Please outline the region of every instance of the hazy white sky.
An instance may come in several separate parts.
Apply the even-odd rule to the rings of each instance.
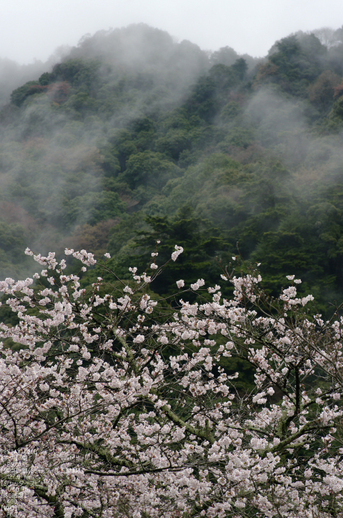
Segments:
[[[167,31],[179,40],[187,39],[207,50],[215,50],[224,46],[231,46],[239,53],[247,53],[253,56],[264,56],[275,41],[299,30],[307,31],[326,26],[337,28],[343,26],[343,0],[257,0],[0,0],[0,57],[6,57],[22,63],[31,62],[35,59],[46,60],[59,45],[75,45],[84,34],[93,33],[99,30],[125,26],[129,24],[142,22]]]

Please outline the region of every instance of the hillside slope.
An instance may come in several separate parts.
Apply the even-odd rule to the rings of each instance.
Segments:
[[[147,261],[155,239],[161,239],[167,255],[176,242],[188,250],[183,269],[170,273],[170,285],[160,288],[169,291],[178,275],[187,271],[191,278],[217,275],[221,265],[227,264],[232,255],[240,254],[246,260],[259,261],[271,292],[283,284],[285,274],[295,274],[303,279],[305,292],[309,289],[323,301],[341,301],[343,292],[342,258],[343,252],[343,161],[342,150],[343,106],[343,45],[337,37],[334,45],[325,45],[313,34],[299,33],[275,43],[266,59],[258,61],[226,47],[209,55],[188,41],[177,43],[165,32],[140,24],[124,29],[101,32],[86,38],[52,69],[11,92],[11,103],[3,107],[0,116],[0,268],[2,277],[23,275],[28,270],[22,250],[27,246],[40,252],[54,250],[58,253],[66,246],[89,249],[99,255],[107,251],[113,255],[112,265],[120,275],[124,275],[131,260],[141,264]]]

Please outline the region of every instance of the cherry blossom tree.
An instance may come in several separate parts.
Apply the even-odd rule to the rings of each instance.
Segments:
[[[206,287],[203,278],[190,286],[180,278],[172,304],[154,300],[150,285],[162,269],[158,265],[158,252],[153,252],[150,268],[142,274],[130,267],[131,280],[122,283],[114,277],[111,287],[100,278],[89,288],[82,288],[78,275],[68,274],[67,260],[56,261],[55,254],[32,256],[43,267],[40,272],[23,281],[6,280],[0,283],[5,301],[17,317],[17,325],[1,324],[0,391],[0,517],[89,518],[261,517],[322,518],[343,516],[343,460],[341,395],[343,390],[342,319],[326,321],[309,310],[312,297],[297,297],[297,285],[300,281],[291,276],[287,280],[290,285],[274,300],[264,293],[258,271],[237,277],[233,271],[222,274],[222,286]],[[252,390],[245,389],[238,383],[242,374],[231,369],[237,359],[250,365],[254,381]],[[83,272],[96,263],[92,254],[67,249],[66,254],[80,261]],[[171,259],[176,261],[183,248],[175,246]],[[230,297],[223,294],[231,284],[234,292]]]

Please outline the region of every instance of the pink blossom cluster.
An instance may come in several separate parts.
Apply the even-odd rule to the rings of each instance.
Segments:
[[[26,251],[44,268],[31,279],[17,282],[10,278],[0,283],[3,299],[17,317],[17,324],[0,324],[0,518],[149,517],[179,518],[184,517],[234,518],[251,516],[301,518],[343,516],[343,460],[341,395],[343,390],[342,319],[326,322],[307,308],[313,297],[297,297],[295,281],[274,300],[264,294],[259,273],[230,278],[234,288],[233,297],[228,296],[229,275],[223,275],[225,286],[208,287],[206,297],[202,296],[203,278],[184,290],[178,306],[167,311],[165,301],[160,304],[149,288],[151,278],[131,267],[132,278],[117,292],[100,278],[88,289],[82,289],[79,276],[68,273],[66,258],[58,262],[53,253],[45,257]],[[66,254],[80,261],[80,268],[92,267],[96,262],[92,254],[67,249]],[[172,260],[183,250],[176,246]],[[249,371],[250,380],[241,378]],[[176,286],[185,287],[181,279]]]

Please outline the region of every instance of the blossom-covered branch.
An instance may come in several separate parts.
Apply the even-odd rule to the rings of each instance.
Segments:
[[[52,252],[47,256],[33,256],[43,269],[32,278],[17,282],[10,278],[0,283],[5,302],[17,316],[17,325],[1,323],[0,392],[0,517],[98,517],[232,517],[245,516],[305,518],[339,516],[343,512],[342,377],[342,320],[325,322],[307,309],[312,297],[297,297],[297,279],[289,278],[291,285],[276,299],[268,298],[261,287],[261,277],[255,272],[239,277],[223,274],[223,286],[207,287],[203,278],[188,286],[183,279],[176,284],[182,292],[166,318],[166,303],[159,304],[150,288],[154,277],[130,267],[130,279],[108,289],[100,276],[90,288],[82,289],[79,276],[68,273],[66,258],[58,262]],[[81,262],[83,272],[97,263],[91,253],[67,249],[66,254]],[[243,372],[249,372],[253,383],[242,385]],[[177,246],[170,257],[174,261],[183,250]],[[155,255],[152,270],[161,273]],[[227,296],[229,283],[235,288],[232,297]]]

